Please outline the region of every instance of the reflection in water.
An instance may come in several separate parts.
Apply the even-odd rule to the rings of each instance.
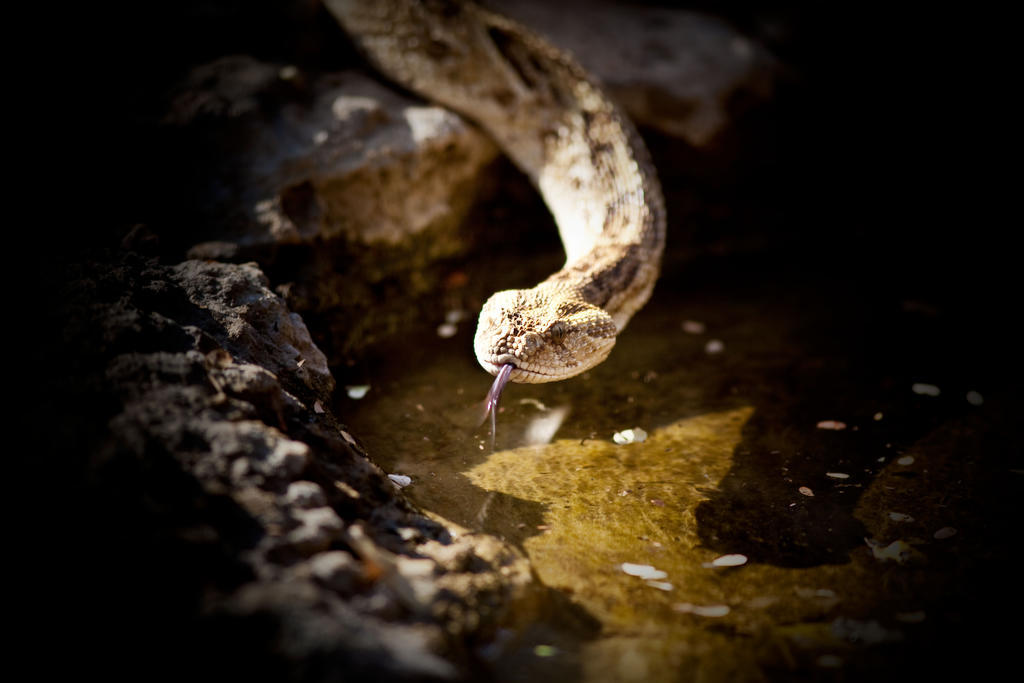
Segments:
[[[470,481],[483,489],[542,505],[544,522],[530,530],[523,546],[543,583],[568,593],[602,623],[606,636],[590,645],[585,660],[594,677],[619,667],[625,642],[632,654],[621,673],[628,679],[657,679],[653,672],[673,670],[669,656],[685,639],[690,623],[681,620],[676,605],[691,603],[729,603],[736,597],[722,593],[718,571],[705,566],[716,554],[700,546],[694,523],[695,507],[730,468],[732,452],[753,409],[744,407],[687,418],[653,430],[645,442],[618,446],[607,440],[560,440],[545,446],[528,446],[496,453],[466,473]],[[631,575],[622,570],[624,564],[650,565],[658,570],[657,581]],[[524,523],[515,517],[491,521],[490,528],[508,537]]]
[[[530,420],[523,435],[523,439],[527,445],[541,445],[550,443],[570,411],[570,406],[564,405],[549,409],[538,403],[542,412]]]

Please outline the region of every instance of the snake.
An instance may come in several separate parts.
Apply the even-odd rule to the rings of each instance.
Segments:
[[[386,78],[413,93],[465,116],[487,133],[537,189],[556,222],[566,254],[565,266],[532,288],[499,291],[484,301],[473,340],[478,364],[496,377],[485,403],[493,421],[498,399],[506,382],[535,383],[559,381],[581,374],[605,360],[632,316],[649,300],[659,273],[666,232],[665,200],[650,155],[633,124],[573,56],[525,26],[472,2],[457,0],[325,0],[325,4],[372,66]]]

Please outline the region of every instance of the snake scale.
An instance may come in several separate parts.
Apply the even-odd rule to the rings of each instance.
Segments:
[[[375,68],[399,85],[468,117],[485,131],[537,187],[557,223],[567,257],[564,267],[531,289],[500,291],[488,298],[481,311],[473,344],[479,364],[497,377],[488,399],[488,409],[493,409],[506,381],[534,383],[562,380],[588,370],[604,360],[632,315],[648,301],[658,275],[665,238],[665,207],[660,185],[647,151],[632,124],[571,56],[509,19],[468,2],[450,0],[325,0],[325,4]]]

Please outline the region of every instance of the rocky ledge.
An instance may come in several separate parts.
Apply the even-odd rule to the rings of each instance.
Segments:
[[[302,320],[288,310],[256,266],[190,260],[169,267],[127,251],[115,256],[97,254],[77,265],[51,314],[62,323],[66,342],[78,348],[76,373],[59,381],[68,432],[77,436],[79,449],[66,452],[74,485],[70,535],[76,547],[76,580],[69,583],[72,621],[82,620],[86,660],[116,675],[260,672],[308,680],[351,680],[372,674],[396,680],[448,679],[465,674],[476,657],[471,644],[488,642],[516,602],[529,596],[530,571],[521,553],[491,537],[440,525],[408,506],[395,483],[369,460],[356,439],[326,409],[333,381]]]

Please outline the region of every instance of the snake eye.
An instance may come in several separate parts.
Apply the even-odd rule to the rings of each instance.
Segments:
[[[569,331],[568,325],[562,321],[556,321],[547,329],[547,335],[552,343],[559,344],[563,342]]]

